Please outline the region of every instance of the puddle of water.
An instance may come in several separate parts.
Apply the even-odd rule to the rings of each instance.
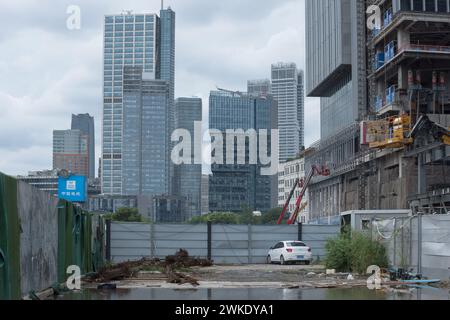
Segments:
[[[151,288],[119,289],[111,291],[100,291],[93,289],[87,289],[80,292],[71,292],[55,298],[61,300],[450,300],[450,292],[445,290],[428,287],[429,288],[405,288],[401,290],[386,291],[378,290],[370,290],[366,288],[336,289],[337,288],[325,289],[266,289],[256,288],[234,289],[173,289]]]

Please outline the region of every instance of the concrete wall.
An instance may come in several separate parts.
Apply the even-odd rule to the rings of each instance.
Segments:
[[[154,225],[138,223],[122,223],[112,222],[111,227],[111,259],[115,262],[140,259],[144,257],[156,257],[161,259],[173,254],[181,248],[187,249],[191,256],[208,257],[208,233],[207,225]],[[268,249],[277,242],[283,240],[297,240],[299,235],[299,227],[284,225],[280,226],[272,225],[268,226],[226,225],[212,225],[211,232],[211,252],[214,262],[220,264],[232,264],[265,263]],[[335,237],[339,232],[339,226],[309,225],[302,225],[302,240],[312,248],[314,258],[324,259],[325,255],[324,245],[327,239]]]
[[[38,290],[47,288],[58,282],[57,264],[58,252],[58,217],[57,206],[58,200],[49,193],[43,192],[23,182],[18,182],[18,213],[21,221],[20,250],[21,288],[23,296],[32,290]]]

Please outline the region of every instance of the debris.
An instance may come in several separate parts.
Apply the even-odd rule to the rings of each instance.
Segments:
[[[166,273],[168,277],[167,283],[171,283],[180,284],[184,284],[188,283],[194,286],[198,286],[199,285],[198,280],[189,276],[179,273],[174,272],[171,266],[167,266],[166,269]]]
[[[336,272],[336,270],[334,269],[327,269],[326,272],[327,275],[334,275]]]
[[[347,276],[347,280],[354,280],[354,278],[352,274],[350,274]]]
[[[198,281],[195,279],[184,274],[173,271],[180,268],[189,268],[195,266],[206,267],[212,265],[212,260],[190,257],[188,251],[184,249],[180,249],[175,255],[167,256],[164,261],[157,259],[150,259],[146,258],[136,261],[129,261],[103,268],[97,274],[90,274],[85,277],[84,280],[89,282],[106,283],[113,281],[121,280],[129,278],[136,278],[142,270],[151,269],[159,269],[163,271],[169,283],[178,283],[182,284],[186,283],[190,283],[194,285],[198,285]],[[148,271],[154,273],[155,276],[159,277],[163,274],[158,271]]]
[[[307,276],[314,276],[317,274],[313,272],[309,272],[308,274],[307,272]]]
[[[167,265],[171,265],[176,268],[185,267],[199,266],[204,267],[212,266],[212,261],[205,259],[190,257],[186,249],[180,249],[175,255],[171,256],[167,256],[165,260],[166,264]]]

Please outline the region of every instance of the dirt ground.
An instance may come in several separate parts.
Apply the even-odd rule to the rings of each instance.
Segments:
[[[183,270],[183,274],[196,279],[199,285],[194,286],[188,283],[182,284],[168,283],[167,278],[162,272],[154,271],[142,271],[134,278],[125,279],[117,282],[117,287],[125,289],[140,288],[170,288],[174,289],[199,288],[324,288],[345,287],[366,286],[366,278],[347,279],[348,274],[341,274],[325,275],[325,266],[319,265],[272,265],[264,264],[262,265],[216,265],[209,267],[192,267],[188,270]]]
[[[305,266],[307,265],[289,265],[264,264],[260,265],[255,265],[215,266],[203,268],[192,268],[191,275],[201,281],[224,281],[237,282],[241,281],[250,282],[295,282],[302,281],[313,278],[325,273],[325,267],[321,265]]]

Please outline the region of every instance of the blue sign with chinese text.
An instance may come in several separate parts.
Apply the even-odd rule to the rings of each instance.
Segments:
[[[59,177],[58,182],[58,195],[59,199],[63,199],[72,202],[86,202],[86,185],[87,185],[85,176],[71,176],[67,178]]]

